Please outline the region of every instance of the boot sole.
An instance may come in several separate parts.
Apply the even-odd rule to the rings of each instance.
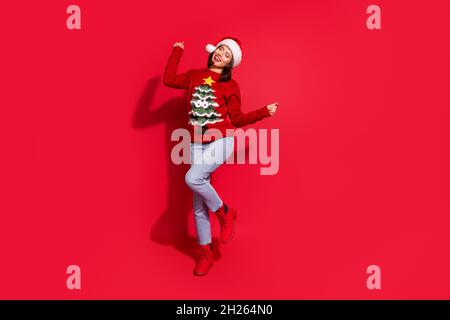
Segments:
[[[202,273],[199,273],[194,271],[193,274],[196,276],[203,276],[207,275],[210,269],[212,268],[213,264],[211,264],[206,272]]]

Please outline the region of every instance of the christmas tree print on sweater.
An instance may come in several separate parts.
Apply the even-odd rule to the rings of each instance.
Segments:
[[[216,97],[214,94],[215,91],[212,87],[212,85],[215,81],[210,77],[203,79],[204,81],[202,85],[197,86],[192,94],[192,98],[190,102],[191,106],[189,124],[194,125],[205,126],[206,124],[210,124],[222,121],[224,120],[219,117],[222,115],[216,112],[215,108],[219,106],[215,101]]]

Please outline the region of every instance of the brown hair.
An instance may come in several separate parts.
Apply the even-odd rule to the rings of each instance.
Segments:
[[[234,57],[232,56],[230,63],[226,66],[223,69],[220,76],[219,81],[222,82],[228,82],[230,79],[231,81],[232,73],[232,68],[234,61]],[[213,64],[214,63],[212,59],[215,51],[211,52],[208,58],[207,68],[208,67],[209,69]],[[218,49],[220,47],[219,45]]]

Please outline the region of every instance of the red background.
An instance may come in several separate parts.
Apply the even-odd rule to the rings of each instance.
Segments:
[[[409,1],[237,1],[215,2],[193,1],[120,1],[74,1],[82,9],[82,30],[69,31],[65,24],[68,1],[5,2],[0,10],[1,59],[0,132],[1,149],[0,298],[62,298],[213,299],[408,298],[450,298],[449,136],[449,1],[432,1],[419,5]],[[185,41],[185,52],[178,71],[205,66],[207,57],[204,47],[226,35],[237,36],[243,43],[244,59],[232,75],[240,84],[244,112],[277,101],[280,105],[276,115],[250,127],[280,129],[280,169],[278,175],[260,176],[260,165],[228,165],[218,168],[213,183],[221,196],[240,210],[237,235],[229,245],[221,246],[214,266],[207,277],[193,277],[192,246],[195,242],[191,193],[183,181],[187,166],[176,166],[170,163],[170,133],[180,125],[183,92],[163,86],[160,80],[174,41]],[[382,290],[371,291],[366,288],[366,268],[373,263],[382,267]],[[375,3],[382,9],[382,31],[366,29],[366,8]],[[82,290],[66,289],[66,266],[74,264],[82,267]],[[218,235],[218,222],[214,223],[214,237]]]

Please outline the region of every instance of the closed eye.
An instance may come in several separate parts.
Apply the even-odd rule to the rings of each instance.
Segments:
[[[226,52],[225,55],[227,58],[230,58],[230,56],[228,52]],[[220,50],[223,51],[224,51],[224,47],[220,47]]]

